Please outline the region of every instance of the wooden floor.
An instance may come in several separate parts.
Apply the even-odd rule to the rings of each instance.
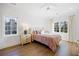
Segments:
[[[60,47],[57,51],[55,55],[60,56],[78,56],[79,52],[79,48],[77,47],[79,47],[77,43],[74,43],[65,41],[61,41],[60,46]]]
[[[27,44],[22,47],[23,46],[16,46],[9,48],[1,50],[0,51],[0,56],[55,56],[53,55],[58,56],[77,56],[78,52],[78,50],[77,46],[78,48],[77,44],[73,43],[73,44],[69,42],[63,41],[61,41],[60,46],[59,48],[58,46],[58,49],[56,53],[54,54],[51,49],[50,49],[46,46],[37,42],[34,42],[30,44]]]

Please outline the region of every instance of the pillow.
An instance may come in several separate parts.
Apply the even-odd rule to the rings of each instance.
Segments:
[[[33,34],[41,34],[41,31],[36,31],[38,30],[34,31],[33,30]]]

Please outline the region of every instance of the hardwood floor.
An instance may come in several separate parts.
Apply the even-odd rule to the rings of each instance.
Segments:
[[[60,56],[77,56],[79,52],[78,45],[78,44],[65,41],[62,41],[60,44],[60,46],[55,55]]]
[[[58,46],[58,49],[56,53],[54,54],[51,49],[50,49],[46,46],[37,42],[32,42],[34,43],[24,45],[23,47],[21,46],[16,46],[9,48],[1,50],[0,51],[0,56],[55,56],[53,55],[58,56],[76,56],[78,54],[78,50],[77,46],[78,48],[77,44],[73,43],[73,44],[69,42],[63,41],[61,41],[60,46],[59,48]]]

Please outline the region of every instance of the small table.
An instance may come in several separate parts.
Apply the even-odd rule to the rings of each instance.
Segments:
[[[30,43],[31,41],[31,34],[28,34],[24,35],[20,35],[20,43],[22,46],[27,43]]]

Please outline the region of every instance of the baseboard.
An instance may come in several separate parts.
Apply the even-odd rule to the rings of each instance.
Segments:
[[[15,45],[8,47],[0,49],[1,50],[3,50],[8,49],[13,47],[20,46],[22,44],[19,44]]]
[[[3,50],[10,49],[10,48],[18,46],[23,47],[21,44],[18,44],[8,47],[0,49],[1,50]],[[28,44],[27,42],[26,44]],[[30,42],[29,41],[29,43],[30,43]]]
[[[73,43],[77,43],[77,40],[66,40],[69,42]]]

